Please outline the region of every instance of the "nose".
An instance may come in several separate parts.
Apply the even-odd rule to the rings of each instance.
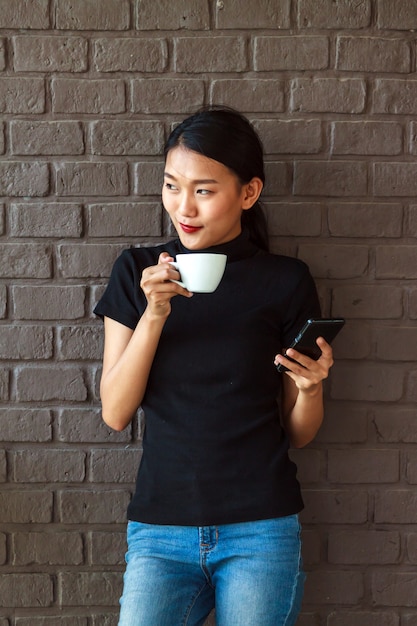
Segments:
[[[190,217],[195,216],[197,212],[197,208],[194,197],[194,194],[189,192],[183,191],[180,196],[178,208],[178,213],[182,216],[186,217]]]

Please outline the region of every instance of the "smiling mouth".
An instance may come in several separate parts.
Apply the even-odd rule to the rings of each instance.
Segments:
[[[196,232],[202,228],[202,227],[199,226],[199,227],[192,226],[181,223],[179,223],[180,226],[182,230],[186,233],[192,233]]]

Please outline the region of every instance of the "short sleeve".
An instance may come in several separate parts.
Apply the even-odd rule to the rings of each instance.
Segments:
[[[140,288],[140,278],[142,269],[138,267],[133,256],[130,251],[125,250],[117,259],[113,267],[108,285],[103,295],[94,309],[94,313],[102,318],[108,317],[134,330],[144,310],[144,298],[143,293]]]
[[[290,300],[283,327],[283,346],[288,347],[302,327],[309,318],[321,318],[321,310],[318,296],[316,286],[307,266],[303,263],[301,266],[303,271]]]

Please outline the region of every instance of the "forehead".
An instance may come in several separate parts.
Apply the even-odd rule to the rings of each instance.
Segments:
[[[167,155],[165,167],[165,173],[170,176],[177,178],[181,177],[190,181],[199,180],[211,180],[219,182],[237,178],[231,170],[221,163],[198,153],[181,146],[177,146],[169,151]]]

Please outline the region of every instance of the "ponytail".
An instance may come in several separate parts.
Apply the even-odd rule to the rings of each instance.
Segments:
[[[264,210],[260,202],[258,200],[251,208],[242,212],[242,219],[241,217],[242,228],[245,229],[249,232],[250,240],[258,247],[265,251],[269,252],[269,243],[267,227],[267,222]]]

